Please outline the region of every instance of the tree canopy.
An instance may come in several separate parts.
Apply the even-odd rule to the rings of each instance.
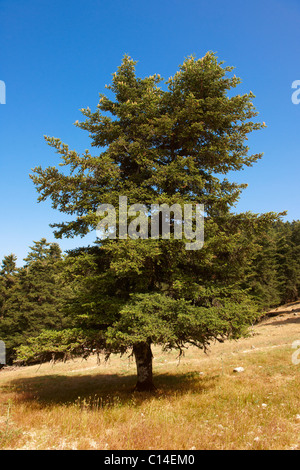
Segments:
[[[68,220],[54,224],[56,238],[82,236],[96,229],[99,219],[99,204],[110,204],[118,208],[119,196],[126,196],[129,204],[143,204],[150,213],[152,204],[166,205],[205,204],[205,242],[202,250],[186,251],[185,238],[175,239],[173,231],[168,241],[160,235],[155,239],[119,237],[96,240],[93,248],[73,250],[64,260],[63,277],[71,292],[64,307],[67,323],[58,331],[46,331],[19,349],[19,358],[49,358],[49,354],[87,354],[94,351],[106,353],[131,351],[136,358],[138,378],[137,390],[153,389],[151,344],[159,344],[166,348],[177,348],[180,353],[190,344],[206,349],[210,342],[240,337],[255,320],[266,296],[258,293],[253,266],[263,235],[280,218],[280,214],[270,213],[260,215],[251,213],[235,214],[234,208],[245,185],[230,181],[226,176],[254,164],[263,154],[251,154],[246,143],[249,133],[265,128],[265,124],[257,122],[257,112],[253,104],[254,94],[233,95],[233,91],[242,81],[210,51],[201,59],[187,58],[173,77],[165,81],[157,74],[144,78],[136,77],[136,61],[126,56],[112,77],[107,96],[102,93],[96,111],[81,109],[85,120],[74,123],[78,128],[88,131],[94,155],[88,150],[80,154],[56,138],[45,136],[46,142],[61,155],[61,167],[35,168],[31,177],[39,193],[39,202],[51,199],[53,207],[68,216]],[[265,279],[268,284],[276,283],[270,274],[271,265]],[[37,251],[28,260],[39,259]],[[116,234],[121,235],[118,217]],[[133,219],[132,214],[128,219],[128,225]]]

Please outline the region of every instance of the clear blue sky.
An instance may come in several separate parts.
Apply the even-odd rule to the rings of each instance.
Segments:
[[[236,92],[241,93],[251,90],[256,95],[255,104],[260,113],[259,120],[267,122],[267,129],[254,133],[249,142],[252,152],[264,152],[264,157],[252,167],[235,175],[235,180],[249,184],[237,206],[238,211],[250,210],[256,213],[288,210],[287,220],[300,219],[299,194],[300,105],[291,104],[292,82],[300,78],[299,46],[300,42],[300,0],[256,0],[245,2],[238,0],[114,0],[0,0],[0,80],[5,81],[7,89],[6,105],[0,105],[0,173],[1,209],[0,260],[6,254],[13,252],[19,257],[19,266],[33,240],[45,237],[52,242],[54,238],[49,223],[63,221],[65,215],[51,209],[50,202],[37,204],[37,192],[28,176],[32,167],[58,164],[58,157],[44,141],[43,134],[60,138],[72,148],[81,151],[89,147],[89,135],[72,124],[81,117],[80,108],[89,106],[95,110],[99,92],[105,92],[104,85],[109,83],[125,52],[138,61],[137,72],[140,76],[158,73],[167,78],[175,73],[185,57],[191,54],[201,57],[209,50],[216,52],[221,61],[236,67],[235,73],[244,80]],[[80,239],[59,241],[63,250],[87,243]]]

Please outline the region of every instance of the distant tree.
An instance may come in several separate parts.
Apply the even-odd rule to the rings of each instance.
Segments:
[[[4,295],[1,307],[0,330],[0,339],[5,340],[8,363],[15,359],[15,349],[26,343],[27,339],[37,335],[44,329],[58,329],[64,326],[64,315],[61,310],[65,291],[61,281],[60,269],[61,257],[61,250],[57,244],[48,244],[45,238],[34,244],[25,260],[26,264],[17,270],[14,265],[15,257],[10,256],[3,259],[0,277],[1,284],[4,288]]]
[[[16,264],[17,258],[13,253],[9,255],[4,257],[1,264],[0,273],[0,325],[3,318],[3,314],[5,302],[9,295],[11,289],[14,285],[16,280],[16,276],[17,270]]]
[[[256,240],[257,247],[254,253],[253,258],[246,272],[243,283],[244,286],[249,288],[249,291],[259,306],[262,311],[266,311],[270,308],[279,305],[281,301],[280,283],[278,273],[277,244],[277,231],[272,225],[263,233],[258,236]]]
[[[17,259],[16,255],[12,254],[9,255],[4,257],[4,258],[1,265],[0,275],[7,280],[9,280],[9,277],[16,273],[17,269],[16,264]]]
[[[69,304],[73,317],[72,327],[56,334],[44,332],[42,336],[20,351],[20,357],[40,357],[54,351],[81,353],[88,350],[98,349],[107,353],[133,351],[137,366],[137,390],[153,389],[151,344],[160,344],[166,348],[177,348],[181,352],[188,343],[205,349],[211,341],[239,337],[255,317],[256,310],[247,293],[241,286],[241,279],[253,254],[257,232],[264,230],[276,216],[272,213],[259,216],[249,213],[234,216],[232,209],[245,185],[231,182],[223,175],[252,165],[262,154],[251,155],[245,142],[249,133],[263,128],[264,124],[253,121],[257,114],[252,102],[254,94],[228,95],[241,81],[235,76],[229,77],[233,67],[225,67],[213,53],[208,53],[198,61],[193,57],[186,59],[175,75],[166,82],[167,88],[161,87],[162,77],[155,75],[143,79],[136,76],[134,61],[126,55],[107,89],[114,98],[101,95],[97,110],[82,109],[86,120],[75,125],[89,132],[93,148],[103,148],[95,157],[87,150],[81,155],[56,138],[46,137],[46,142],[61,155],[64,172],[55,167],[35,168],[32,178],[40,195],[39,202],[51,198],[53,207],[73,218],[54,225],[56,237],[83,235],[95,229],[99,220],[97,209],[100,203],[111,204],[117,208],[120,196],[127,196],[128,204],[143,203],[149,212],[152,204],[175,204],[200,203],[205,205],[205,245],[200,251],[185,250],[186,239],[163,239],[160,233],[159,239],[107,239],[100,242],[94,250],[74,253],[67,259],[74,295]]]
[[[278,224],[277,256],[278,270],[279,287],[281,298],[281,303],[284,303],[296,301],[300,295],[300,221],[296,222],[289,222]]]

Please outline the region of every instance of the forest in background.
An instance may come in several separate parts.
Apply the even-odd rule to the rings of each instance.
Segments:
[[[38,356],[32,340],[37,337],[42,346],[43,340],[48,341],[51,334],[75,334],[77,326],[82,326],[85,312],[89,310],[89,323],[94,321],[93,329],[98,330],[96,308],[98,298],[101,294],[101,288],[103,267],[101,261],[100,250],[97,246],[73,250],[63,255],[57,243],[47,243],[46,238],[34,243],[24,261],[25,265],[18,269],[16,256],[12,254],[5,256],[2,261],[0,275],[0,339],[5,342],[7,350],[7,361],[9,365],[17,360],[24,364],[29,363]],[[235,255],[238,251],[238,246],[223,253],[223,268],[227,271],[222,273],[217,259],[202,276],[201,281],[202,290],[197,297],[197,305],[214,306],[224,297],[224,290],[231,284],[237,292],[242,292],[250,298],[260,317],[272,307],[297,300],[300,295],[300,221],[284,222],[279,221],[272,224],[266,232],[258,235],[248,257],[243,258],[237,274]],[[43,360],[58,357],[68,356],[68,352],[75,351],[80,342],[80,337],[66,338],[58,336],[62,342],[52,349],[51,354],[43,355]],[[178,282],[174,281],[172,295],[175,299],[179,295],[177,287]],[[120,293],[116,290],[116,300]],[[212,283],[216,289],[212,291]],[[64,339],[67,345],[64,349]],[[82,343],[80,349],[82,353]]]

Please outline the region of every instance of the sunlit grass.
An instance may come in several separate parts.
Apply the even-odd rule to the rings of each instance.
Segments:
[[[0,373],[0,448],[5,449],[188,449],[288,449],[300,447],[300,365],[293,365],[291,343],[295,339],[300,339],[299,322],[286,327],[274,324],[256,327],[256,335],[249,339],[217,346],[207,358],[203,352],[191,349],[179,364],[175,353],[163,353],[156,347],[154,367],[157,390],[154,394],[132,392],[135,382],[135,365],[126,358],[113,357],[110,362],[97,367],[95,357],[85,361],[78,360],[64,364],[33,366]],[[232,370],[238,366],[244,367],[245,371],[236,375]],[[252,341],[257,349],[248,349]]]

